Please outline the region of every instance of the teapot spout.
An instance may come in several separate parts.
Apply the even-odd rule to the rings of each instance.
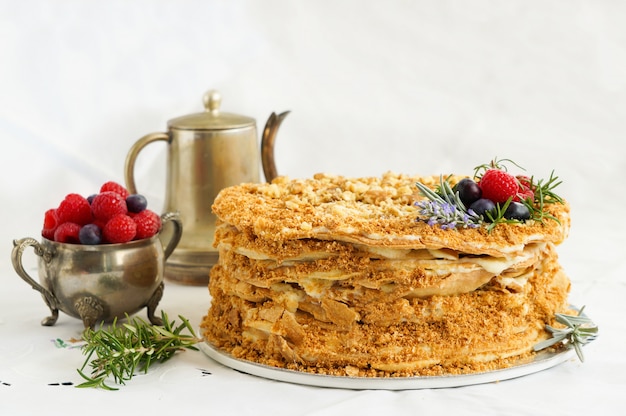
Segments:
[[[267,122],[263,131],[261,143],[261,155],[263,171],[266,181],[270,182],[279,175],[278,174],[275,162],[274,151],[274,146],[277,132],[283,120],[289,113],[289,110],[280,114],[272,113]]]

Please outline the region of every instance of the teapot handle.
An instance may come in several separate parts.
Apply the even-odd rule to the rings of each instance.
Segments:
[[[36,255],[42,258],[47,262],[52,258],[53,254],[45,250],[43,246],[33,238],[24,238],[19,240],[14,240],[11,258],[13,266],[18,275],[35,290],[39,291],[50,310],[52,315],[43,319],[41,324],[45,326],[51,326],[55,324],[58,318],[59,312],[59,302],[53,293],[35,281],[26,271],[23,266],[22,260],[23,252],[27,247],[32,246]]]
[[[149,144],[158,141],[170,141],[169,135],[161,132],[162,133],[154,133],[148,134],[139,139],[130,149],[125,161],[125,167],[124,169],[126,186],[130,194],[136,194],[137,192],[134,176],[134,168],[136,159],[140,151]]]
[[[261,148],[262,165],[265,178],[267,182],[270,182],[278,176],[274,155],[274,145],[277,132],[283,120],[289,114],[289,110],[278,115],[273,112],[267,121],[262,135]]]

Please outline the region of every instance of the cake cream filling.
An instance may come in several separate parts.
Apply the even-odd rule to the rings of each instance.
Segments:
[[[367,252],[370,257],[364,270],[335,267],[320,267],[320,262],[338,266],[342,264],[338,253],[320,251],[314,252],[309,251],[278,261],[267,254],[250,248],[233,247],[221,242],[220,261],[214,275],[212,285],[218,286],[225,295],[240,299],[248,305],[248,311],[243,318],[243,337],[253,341],[278,335],[285,337],[283,326],[287,325],[293,331],[303,326],[294,324],[308,316],[320,325],[328,325],[336,330],[346,331],[357,322],[385,327],[399,323],[418,323],[425,319],[441,319],[447,312],[443,299],[481,290],[505,291],[510,294],[509,305],[522,304],[528,280],[539,271],[543,253],[553,250],[545,243],[528,245],[523,251],[514,256],[498,258],[467,255],[450,250],[400,250],[363,246],[358,247],[359,253]],[[412,273],[417,269],[421,270],[419,276],[428,283],[422,283],[401,278]],[[430,306],[416,315],[415,304],[425,299]],[[285,342],[282,338],[274,342]]]
[[[300,288],[310,297],[317,299],[327,296],[349,299],[351,290],[357,291],[361,288],[376,290],[386,294],[396,293],[396,297],[413,298],[423,298],[436,295],[449,296],[472,292],[488,284],[495,284],[512,292],[518,292],[523,288],[547,243],[535,243],[527,245],[521,252],[505,257],[467,255],[446,249],[398,249],[364,246],[356,247],[363,252],[367,252],[369,262],[366,270],[346,270],[338,260],[333,268],[333,260],[339,258],[339,253],[319,251],[305,251],[295,256],[279,260],[266,253],[247,247],[234,247],[226,242],[221,242],[219,248],[224,253],[235,253],[249,260],[230,267],[230,273],[235,279],[259,288],[268,288],[278,282],[292,284]],[[427,278],[412,282],[392,277],[410,276],[416,270],[420,270]],[[332,266],[322,269],[318,267],[319,261],[326,261]]]

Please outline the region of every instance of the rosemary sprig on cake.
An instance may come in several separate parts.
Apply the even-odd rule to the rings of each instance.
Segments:
[[[508,159],[499,160],[496,158],[488,164],[480,165],[475,168],[473,178],[463,178],[452,187],[449,182],[449,178],[440,177],[440,183],[434,191],[422,183],[416,183],[420,193],[428,199],[414,203],[416,207],[420,208],[418,221],[424,221],[433,226],[437,224],[443,229],[466,228],[475,228],[487,223],[487,230],[491,231],[496,225],[506,223],[521,223],[531,220],[542,222],[546,219],[560,221],[546,210],[546,205],[554,203],[563,203],[563,199],[553,191],[561,183],[553,171],[547,181],[524,175],[514,175],[508,172],[507,164],[512,164],[523,170],[519,165]]]
[[[564,325],[564,328],[556,328],[546,324],[546,329],[552,334],[552,338],[546,340],[539,343],[534,346],[534,351],[539,351],[559,343],[575,349],[577,355],[581,362],[585,362],[582,350],[582,346],[592,341],[597,337],[598,331],[597,325],[589,318],[583,314],[584,306],[579,311],[578,315],[555,314],[556,321]]]
[[[109,390],[118,390],[106,383],[111,377],[116,384],[123,385],[134,376],[136,370],[146,372],[155,363],[162,363],[173,357],[175,353],[184,349],[198,350],[194,345],[201,340],[196,335],[188,320],[181,316],[182,323],[176,325],[175,321],[170,321],[166,313],[161,311],[163,325],[152,325],[138,317],[131,319],[127,318],[127,322],[119,325],[116,319],[107,330],[102,326],[96,330],[87,328],[83,334],[83,338],[86,343],[82,348],[83,354],[87,356],[83,366],[77,371],[86,381],[76,387],[94,387]],[[88,364],[92,370],[90,375],[83,373]],[[190,334],[183,334],[186,329]]]

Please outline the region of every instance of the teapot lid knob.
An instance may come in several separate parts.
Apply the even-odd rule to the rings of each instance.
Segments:
[[[220,109],[222,98],[221,94],[216,90],[208,90],[203,97],[204,111],[197,113],[179,117],[173,119],[168,122],[168,127],[180,130],[222,130],[240,128],[255,126],[255,120],[252,118],[226,112],[221,112]]]
[[[205,111],[210,112],[215,114],[219,112],[219,108],[221,104],[221,97],[220,93],[216,90],[210,90],[204,95],[203,100]]]

